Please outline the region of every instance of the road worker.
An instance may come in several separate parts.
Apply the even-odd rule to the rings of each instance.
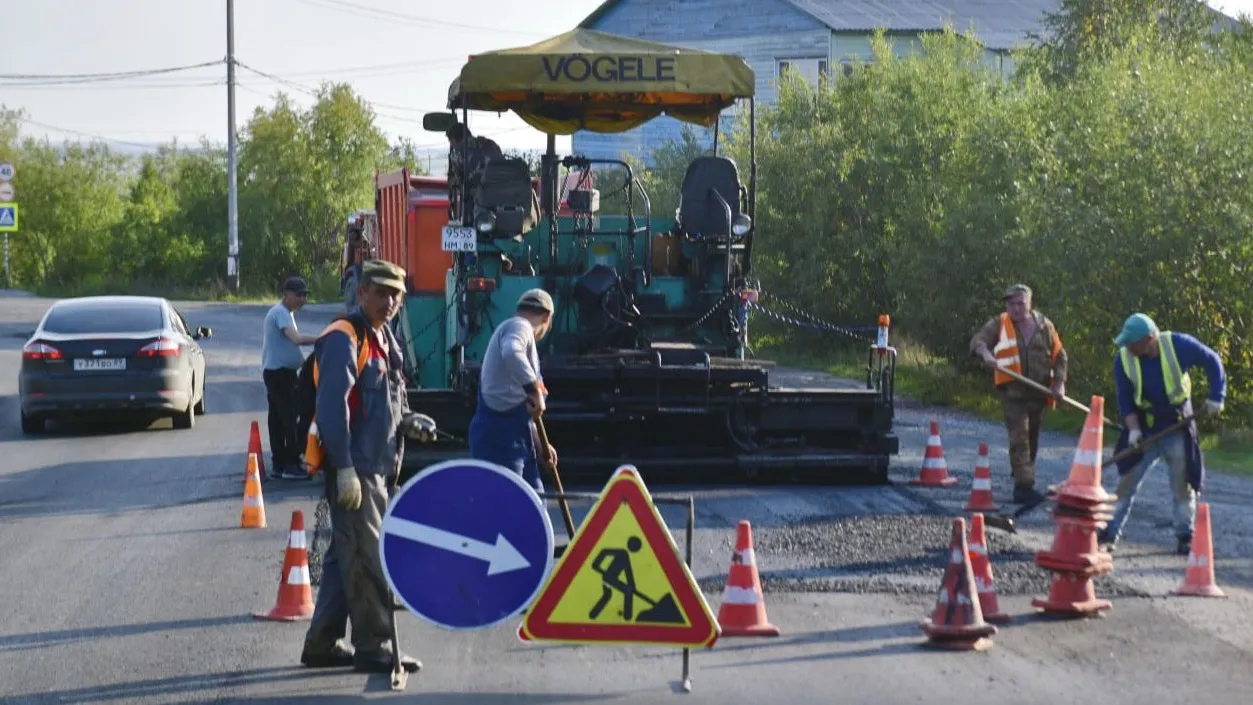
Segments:
[[[469,444],[472,457],[503,466],[516,472],[539,493],[544,491],[536,452],[539,442],[534,420],[546,411],[547,391],[543,385],[536,343],[550,331],[554,307],[552,298],[544,289],[532,289],[521,294],[516,306],[516,315],[502,322],[492,334],[483,357],[476,409],[469,427]],[[556,462],[556,452],[549,446],[550,457]]]
[[[1223,410],[1226,388],[1224,365],[1217,353],[1194,337],[1180,332],[1159,331],[1154,321],[1142,312],[1128,317],[1114,342],[1119,347],[1113,361],[1119,411],[1124,419],[1125,430],[1120,434],[1115,453],[1137,445],[1148,436],[1159,434],[1193,414],[1189,369],[1198,366],[1205,370],[1211,393],[1204,406],[1204,414],[1218,414]],[[1190,553],[1196,508],[1196,494],[1201,491],[1204,475],[1204,461],[1195,420],[1190,422],[1116,465],[1120,479],[1116,491],[1117,499],[1113,518],[1099,536],[1100,543],[1110,551],[1116,545],[1136,495],[1149,469],[1160,460],[1167,466],[1173,493],[1173,522],[1179,555]]]
[[[349,316],[330,324],[315,349],[318,366],[315,418],[324,455],[326,496],[331,510],[332,538],[323,562],[323,574],[312,621],[305,638],[301,661],[308,667],[352,666],[360,672],[391,672],[394,661],[391,647],[393,599],[380,562],[379,544],[382,519],[400,469],[406,437],[420,441],[434,441],[435,423],[429,416],[409,412],[403,374],[403,350],[387,324],[396,315],[406,290],[404,270],[386,261],[371,260],[363,263],[357,294],[359,305]],[[421,663],[401,654],[401,664],[409,673],[419,670]],[[352,622],[352,648],[343,643],[348,620]],[[359,374],[359,344],[368,347]],[[357,329],[365,334],[358,341]]]
[[[465,124],[456,123],[447,129],[445,133],[449,143],[449,165],[448,172],[450,189],[454,199],[458,204],[461,195],[460,190],[463,181],[467,186],[466,198],[468,199],[463,211],[451,210],[454,204],[450,204],[450,216],[455,212],[465,212],[473,215],[476,189],[482,181],[489,161],[503,157],[502,150],[496,142],[488,138],[473,135]]]
[[[1054,323],[1032,307],[1032,290],[1026,284],[1015,284],[1003,292],[1005,311],[990,319],[973,337],[970,344],[971,355],[982,360],[993,373],[994,390],[1002,406],[1009,442],[1009,458],[1014,485],[1013,502],[1023,504],[1036,504],[1045,498],[1036,488],[1035,468],[1042,420],[1046,409],[1056,408],[1056,403],[1064,397],[1067,377],[1068,356]],[[1052,390],[1051,397],[1005,374],[1001,369],[1007,369]]]

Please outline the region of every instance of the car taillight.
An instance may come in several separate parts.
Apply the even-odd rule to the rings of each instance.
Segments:
[[[49,361],[64,359],[62,353],[56,348],[48,344],[41,341],[33,341],[23,347],[22,354],[24,360]]]
[[[143,346],[138,352],[138,356],[151,358],[156,357],[172,357],[177,356],[181,353],[181,348],[179,344],[172,340],[163,338]]]

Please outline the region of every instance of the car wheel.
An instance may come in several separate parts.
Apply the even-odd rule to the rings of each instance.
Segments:
[[[180,412],[173,417],[173,427],[176,429],[189,429],[193,427],[195,422],[195,413],[194,409],[195,405],[195,401],[189,401],[189,405],[185,411]],[[193,380],[190,398],[194,399],[195,385]]]
[[[206,412],[205,399],[206,393],[202,385],[200,398],[194,406],[194,413],[198,415],[204,415]]]
[[[21,430],[26,434],[37,434],[42,433],[45,429],[46,420],[44,418],[30,415],[20,411]]]

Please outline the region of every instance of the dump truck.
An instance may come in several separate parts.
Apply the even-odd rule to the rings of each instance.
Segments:
[[[602,482],[622,463],[633,463],[651,483],[756,479],[886,483],[888,463],[899,447],[893,428],[896,350],[887,345],[885,324],[868,344],[865,382],[839,389],[786,388],[770,381],[774,363],[747,356],[749,318],[771,299],[753,276],[752,255],[756,238],[786,235],[757,232],[754,73],[742,58],[577,29],[534,45],[472,55],[450,87],[447,110],[424,115],[424,129],[442,133],[473,111],[512,112],[548,135],[538,180],[523,159],[495,157],[474,177],[451,166],[448,180],[413,176],[403,169],[375,177],[381,255],[407,268],[408,294],[394,327],[405,347],[409,405],[435,418],[443,440],[407,449],[406,473],[444,459],[468,456],[467,433],[477,400],[479,363],[495,326],[513,314],[520,293],[537,286],[549,291],[557,305],[552,330],[539,344],[544,382],[550,394],[544,420],[566,481]],[[709,128],[738,100],[748,104],[750,157],[746,166],[716,152],[694,159],[687,169],[676,214],[654,214],[644,187],[625,161],[556,154],[555,137],[581,130],[621,133],[664,114]],[[601,190],[625,195],[625,214],[600,213]],[[473,155],[465,144],[450,153],[450,164],[471,164]]]

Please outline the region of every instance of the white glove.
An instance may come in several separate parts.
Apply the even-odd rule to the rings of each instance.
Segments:
[[[1219,402],[1211,400],[1207,400],[1204,406],[1205,415],[1216,415],[1222,412],[1224,406],[1223,402]]]
[[[1128,432],[1128,446],[1133,447],[1139,444],[1142,438],[1142,433],[1140,429],[1134,429]]]
[[[338,504],[346,510],[355,511],[360,508],[362,500],[362,489],[355,468],[350,466],[336,471],[336,478],[338,498]]]

